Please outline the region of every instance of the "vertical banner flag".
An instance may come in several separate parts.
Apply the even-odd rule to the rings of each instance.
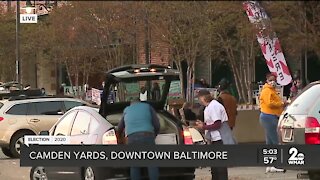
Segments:
[[[289,84],[292,80],[292,78],[288,67],[286,63],[284,55],[281,48],[279,40],[276,36],[275,32],[267,33],[266,30],[271,31],[271,27],[267,28],[266,22],[271,22],[265,11],[259,4],[257,1],[243,1],[243,6],[248,16],[250,22],[255,25],[256,29],[258,30],[257,37],[258,42],[260,45],[263,54],[270,72],[277,75],[277,81],[280,85],[284,86]]]

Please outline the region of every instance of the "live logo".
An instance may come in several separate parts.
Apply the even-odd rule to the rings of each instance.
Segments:
[[[37,14],[21,14],[20,17],[20,23],[37,23],[38,18]]]

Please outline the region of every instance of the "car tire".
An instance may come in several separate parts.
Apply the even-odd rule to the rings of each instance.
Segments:
[[[103,177],[105,177],[102,168],[89,167],[85,167],[83,170],[83,175],[82,179],[85,180],[102,180],[106,179]]]
[[[8,156],[8,157],[12,158],[13,156],[9,148],[6,148],[2,147],[1,149],[4,155]]]
[[[44,167],[38,166],[36,167],[32,167],[30,171],[30,180],[48,180],[48,178]]]
[[[20,132],[16,134],[12,137],[12,138],[10,142],[10,144],[9,148],[13,158],[20,158],[20,150],[21,146],[23,143],[24,142],[23,137],[25,135],[32,135],[32,133],[28,132]]]
[[[320,178],[320,170],[310,170],[309,172],[308,170],[308,175],[310,180],[319,180]]]

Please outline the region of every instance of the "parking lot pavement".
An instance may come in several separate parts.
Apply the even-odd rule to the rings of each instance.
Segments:
[[[285,173],[265,173],[265,168],[263,167],[234,167],[228,169],[229,177],[230,180],[296,180],[297,178],[297,173],[306,173],[302,171],[291,171],[289,170]],[[195,173],[196,177],[196,180],[211,180],[210,168],[203,168],[201,169],[197,169]]]
[[[30,168],[28,167],[20,167],[20,160],[18,159],[11,159],[4,155],[0,149],[0,179],[3,180],[27,180],[31,179],[29,177]]]
[[[292,180],[296,179],[298,171],[288,171],[285,173],[265,174],[265,167],[234,167],[229,169],[229,179],[232,180]],[[5,156],[0,149],[0,180],[29,180],[29,176],[30,168],[28,167],[20,167],[20,163],[19,159],[10,159]],[[203,168],[201,169],[197,169],[195,173],[196,177],[196,180],[211,180],[210,168]]]

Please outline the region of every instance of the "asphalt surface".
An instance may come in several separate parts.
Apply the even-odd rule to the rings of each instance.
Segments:
[[[292,180],[297,179],[297,174],[300,171],[290,171],[290,170],[285,173],[271,173],[265,174],[265,167],[233,167],[229,169],[229,179],[232,180]],[[28,167],[20,167],[20,163],[19,159],[11,159],[7,157],[3,154],[0,149],[0,180],[29,180],[29,176],[30,168]],[[196,175],[196,180],[211,180],[210,168],[198,168],[195,173]],[[304,178],[307,179],[309,178]]]

